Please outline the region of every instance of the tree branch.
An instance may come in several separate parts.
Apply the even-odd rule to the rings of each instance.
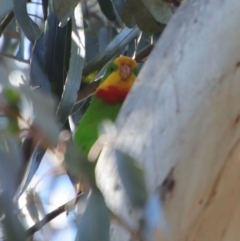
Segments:
[[[36,223],[30,228],[27,231],[28,236],[30,236],[34,234],[35,232],[39,231],[42,227],[55,218],[59,215],[70,209],[68,208],[74,204],[72,203],[76,203],[81,194],[78,194],[76,197],[64,204],[60,206],[56,209],[46,215],[45,216],[43,219]]]
[[[74,204],[72,203],[76,204],[81,195],[81,194],[82,193],[78,194],[76,198],[74,198],[46,215],[45,216],[43,219],[36,223],[30,228],[27,230],[27,234],[28,236],[32,236],[35,232],[39,231],[45,225],[52,220],[61,214],[69,210],[69,206],[70,207]],[[136,231],[131,228],[127,223],[126,221],[125,221],[114,213],[109,209],[110,216],[112,220],[116,222],[120,225],[131,234],[132,238],[141,241],[141,236],[139,231],[138,230]]]

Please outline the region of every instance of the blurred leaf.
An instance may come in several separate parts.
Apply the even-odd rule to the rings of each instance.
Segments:
[[[142,2],[149,11],[153,17],[154,17],[156,21],[165,24],[167,24],[171,17],[173,13],[172,9],[170,4],[163,0],[141,0]]]
[[[165,217],[163,207],[159,196],[159,192],[155,192],[150,195],[150,196],[147,201],[146,206],[145,206],[143,215],[144,221],[144,226],[143,233],[145,240],[151,240],[151,238],[155,233],[158,228],[162,231],[161,232],[165,234],[169,234],[169,226]]]
[[[114,38],[117,34],[118,33],[116,29],[110,26],[105,26],[101,28],[98,35],[99,43],[99,53],[100,53],[105,50],[108,45]]]
[[[6,117],[7,117],[7,124],[5,130],[6,132],[7,130],[10,134],[17,135],[18,135],[20,130],[18,120],[19,115],[20,117],[20,111],[21,99],[19,91],[16,87],[12,87],[8,86],[3,89],[0,97],[2,106],[4,106],[5,111],[2,112],[4,112]]]
[[[86,76],[91,73],[97,70],[99,71],[104,65],[123,50],[127,45],[133,39],[137,36],[140,31],[136,26],[134,29],[132,29],[124,28],[110,43],[106,48],[105,50],[100,53],[93,59],[88,63],[86,65],[83,69],[83,76]]]
[[[127,1],[126,1],[122,14],[122,19],[126,26],[130,28],[132,28],[136,26],[136,23],[134,15],[134,8],[135,4],[134,0],[129,0]]]
[[[12,10],[13,6],[13,2],[8,0],[0,0],[0,7],[1,5],[0,12],[0,23],[1,21],[5,16],[6,14]],[[1,29],[0,31],[1,33]]]
[[[109,236],[110,222],[108,209],[107,208],[103,197],[99,190],[95,188],[91,190],[91,191],[88,198],[86,208],[82,216],[81,217],[77,226],[77,233],[75,241],[94,241],[98,240],[105,241],[109,241],[110,237]]]
[[[1,190],[2,192],[2,187],[7,189],[3,190],[10,199],[13,199],[18,187],[20,178],[19,176],[19,172],[21,168],[22,158],[22,154],[16,140],[9,136],[5,135],[0,137],[0,157],[1,155],[0,162],[0,176]]]
[[[136,207],[140,207],[144,206],[147,200],[148,195],[145,183],[145,180],[143,171],[140,167],[139,165],[133,158],[126,154],[118,150],[115,150],[115,155],[117,163],[117,166],[121,181],[129,199],[132,205]]]
[[[19,104],[20,104],[20,100],[21,100],[20,94],[18,90],[14,88],[7,88],[3,90],[3,95],[6,99],[10,105],[14,105],[15,106]]]
[[[20,197],[22,194],[27,188],[36,172],[37,171],[43,157],[46,151],[47,150],[40,148],[38,145],[33,152],[32,156],[30,157],[28,169],[24,178],[21,183],[17,196],[18,197]]]
[[[26,37],[24,33],[19,28],[18,32],[19,31],[20,38],[18,40],[18,49],[16,54],[15,57],[20,60],[24,60],[24,52],[26,52],[26,48],[25,50],[26,44],[25,45],[26,39]],[[31,47],[32,44],[30,44],[30,48],[32,49],[32,45]]]
[[[86,33],[88,33],[97,36],[101,27],[105,26],[109,26],[110,24],[109,20],[106,17],[103,13],[99,5],[97,0],[81,0],[81,4],[84,18],[85,24],[85,29]]]
[[[143,1],[135,0],[128,0],[125,5],[122,15],[122,18],[127,27],[131,28],[137,25],[142,31],[150,33],[157,32],[161,31],[163,29],[164,25],[164,24],[159,21],[158,21],[152,16],[150,12],[142,2]]]
[[[125,0],[112,0],[112,2],[115,7],[115,9],[116,9],[118,14],[121,15],[122,12],[124,8],[125,2]]]
[[[54,11],[57,16],[57,17],[60,22],[60,26],[62,27],[66,24],[68,20],[72,15],[75,8],[80,1],[81,0],[67,0],[69,1],[63,0],[52,0],[52,6]]]
[[[14,5],[13,10],[18,23],[28,39],[33,43],[35,42],[40,35],[41,33],[39,28],[37,24],[33,22],[29,16],[28,15],[26,7],[27,1],[28,0],[12,0]]]
[[[77,213],[78,217],[81,217],[84,212],[86,208],[87,201],[88,195],[88,193],[84,192],[85,193],[81,193],[78,198],[78,200],[76,204]]]
[[[2,231],[5,238],[4,240],[9,240],[20,241],[27,240],[26,237],[26,233],[24,229],[23,225],[16,214],[17,210],[15,205],[13,205],[12,200],[8,199],[5,195],[4,193],[3,193],[0,198],[0,215],[2,210],[4,210],[3,218],[2,216],[1,218],[1,223],[3,231]]]
[[[99,5],[101,9],[104,14],[109,20],[114,21],[116,17],[115,16],[111,0],[98,0]]]
[[[93,35],[88,33],[85,33],[86,46],[86,50],[85,63],[87,63],[96,56],[99,52],[99,44],[98,40],[99,40],[98,36]]]
[[[95,174],[94,170],[95,168],[95,164],[88,161],[86,157],[79,150],[79,149],[74,142],[69,142],[67,145],[67,150],[65,155],[65,159],[64,163],[67,169],[72,176],[78,180],[87,179],[92,183],[96,182],[95,181]]]
[[[67,25],[62,28],[58,26],[58,21],[55,14],[52,9],[50,2],[49,4],[49,11],[46,24],[44,35],[44,49],[43,47],[44,55],[44,66],[51,85],[52,92],[57,96],[58,100],[61,98],[66,78],[69,65],[70,52],[71,42],[71,21],[69,21]]]
[[[42,10],[44,18],[45,21],[47,19],[48,11],[48,4],[50,0],[42,0]]]
[[[20,129],[19,126],[17,119],[13,118],[9,118],[8,121],[8,128],[7,128],[10,133],[14,135],[15,134],[19,134]]]
[[[40,90],[44,93],[51,93],[51,89],[48,77],[46,74],[44,58],[44,50],[45,52],[44,45],[44,34],[40,34],[42,35],[37,39],[33,48],[32,57],[30,65],[30,86],[31,86]]]
[[[84,62],[85,52],[85,39],[83,27],[84,22],[83,24],[82,10],[79,3],[74,12],[74,17],[72,17],[72,34],[71,53],[69,69],[65,85],[63,94],[61,100],[57,109],[57,115],[61,123],[65,123],[76,101],[78,92],[80,86],[80,82],[82,74],[82,70]]]
[[[38,130],[44,138],[44,142],[48,141],[50,145],[56,146],[56,143],[57,145],[60,128],[56,122],[55,114],[55,106],[56,106],[55,102],[52,98],[45,95],[37,91],[33,91],[28,87],[24,85],[19,86],[21,92],[24,96],[26,101],[24,102],[25,106],[23,106],[23,115],[24,115],[28,116],[31,111],[34,118],[33,121],[32,119],[33,124]]]
[[[1,186],[0,205],[0,209],[1,223],[3,227],[4,236],[9,240],[19,241],[26,240],[26,236],[25,231],[16,214],[16,207],[13,201],[14,196],[15,196],[19,181],[19,173],[21,169],[22,158],[22,154],[19,147],[14,139],[6,136],[2,136],[1,140],[0,150],[0,154],[1,158],[0,159],[0,182]]]
[[[50,146],[56,146],[60,130],[60,125],[56,122],[55,111],[55,104],[54,100],[50,97],[35,90],[30,90],[28,86],[21,85],[20,90],[24,98],[23,107],[23,115],[26,119],[29,115],[30,121],[33,117],[32,122],[34,126],[44,139],[41,143],[41,145],[36,146],[36,147],[29,161],[29,165],[27,173],[25,178],[22,182],[18,197],[24,192],[31,181],[39,166],[49,144]],[[35,140],[40,142],[38,133]],[[45,144],[44,148],[40,147]]]
[[[37,221],[38,223],[40,219],[38,210],[37,206],[36,197],[37,193],[32,189],[26,191],[26,207],[28,211],[28,213],[32,219],[36,224]]]

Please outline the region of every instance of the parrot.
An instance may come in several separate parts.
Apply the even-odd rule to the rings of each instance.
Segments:
[[[125,56],[121,56],[116,58],[107,66],[106,71],[99,86],[96,91],[91,100],[89,106],[80,121],[77,127],[73,137],[75,143],[79,147],[83,154],[87,156],[91,148],[98,138],[98,130],[99,126],[102,121],[107,119],[115,122],[116,118],[125,99],[128,93],[135,81],[136,77],[138,73],[138,69],[136,61],[129,57]]]

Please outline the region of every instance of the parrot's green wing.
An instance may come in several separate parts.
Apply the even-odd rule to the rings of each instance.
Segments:
[[[93,97],[89,107],[86,112],[82,118],[78,127],[74,135],[74,140],[76,144],[80,147],[84,154],[88,154],[92,146],[98,138],[98,127],[100,123],[104,120],[109,119],[113,121],[114,122],[117,116],[122,105],[122,103],[119,103],[112,105],[107,104],[100,99]]]

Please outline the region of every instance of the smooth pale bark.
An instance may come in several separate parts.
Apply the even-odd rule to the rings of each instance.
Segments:
[[[143,166],[146,172],[147,186],[150,192],[157,191],[171,171],[175,187],[166,194],[163,202],[165,214],[171,230],[170,235],[164,239],[157,240],[178,241],[222,240],[231,241],[239,240],[240,234],[239,224],[240,220],[240,143],[240,13],[240,1],[232,0],[191,0],[183,3],[172,19],[139,75],[138,79],[126,101],[117,121],[118,135],[115,141],[115,145],[133,155]],[[97,173],[99,185],[105,196],[109,207],[125,220],[132,227],[137,227],[137,214],[130,207],[122,189],[116,186],[119,181],[114,163],[114,158],[106,147],[98,163]],[[112,236],[113,241],[129,241],[130,235],[122,227],[114,224]]]

